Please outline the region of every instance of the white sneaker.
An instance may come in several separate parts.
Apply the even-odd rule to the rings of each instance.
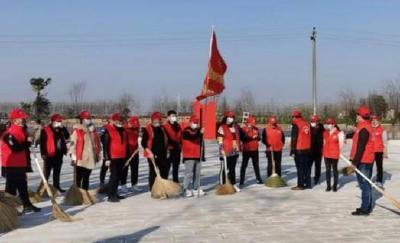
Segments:
[[[236,192],[240,192],[241,191],[237,185],[233,185],[233,186],[236,191]]]
[[[193,191],[191,190],[186,190],[185,195],[186,198],[193,197]]]
[[[206,193],[201,189],[199,190],[194,191],[196,192],[197,196],[204,196]]]
[[[119,191],[122,193],[128,193],[129,191],[126,185],[123,185],[121,186]]]
[[[134,185],[131,187],[131,191],[141,192],[143,190],[141,189],[140,188],[140,187],[136,185]]]

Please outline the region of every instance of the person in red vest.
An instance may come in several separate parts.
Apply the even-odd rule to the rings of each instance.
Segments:
[[[331,183],[331,173],[333,170],[333,192],[337,192],[338,178],[338,161],[340,156],[341,150],[345,140],[345,136],[344,134],[337,125],[334,118],[326,118],[325,125],[326,129],[323,134],[323,155],[325,163],[326,169],[326,178],[327,186],[326,191],[328,192],[332,190]]]
[[[1,149],[1,154],[2,176],[6,178],[6,182],[5,191],[13,195],[17,195],[17,190],[23,206],[22,213],[35,212],[41,211],[41,209],[34,206],[29,199],[27,180],[26,173],[28,169],[28,161],[27,154],[29,154],[29,149],[31,145],[31,138],[29,138],[27,133],[24,129],[24,120],[28,118],[29,116],[19,108],[11,110],[8,116],[11,123],[10,125],[4,133],[2,138]]]
[[[108,202],[119,202],[120,199],[126,198],[118,194],[118,186],[121,180],[122,175],[123,171],[123,167],[128,157],[128,140],[127,133],[123,125],[123,119],[120,113],[113,113],[110,117],[110,124],[105,127],[106,128],[105,132],[103,136],[103,155],[105,159],[107,165],[110,169],[110,177],[108,191]]]
[[[372,177],[372,171],[373,165],[375,158],[375,148],[374,141],[373,130],[370,119],[370,111],[368,107],[362,106],[357,110],[357,126],[354,134],[352,140],[353,141],[351,150],[350,155],[350,159],[354,167],[355,167],[369,179]],[[359,186],[361,190],[361,207],[356,209],[351,215],[369,215],[372,210],[372,188],[370,184],[357,173],[357,178]]]
[[[377,170],[376,182],[379,187],[383,187],[383,158],[387,158],[388,157],[387,150],[387,134],[386,130],[382,127],[378,116],[374,115],[372,116],[371,117],[372,127],[375,140],[375,159]]]
[[[311,155],[310,172],[312,169],[313,164],[315,165],[314,176],[314,185],[320,184],[321,166],[322,157],[323,143],[323,136],[324,128],[320,121],[319,117],[316,115],[312,115],[310,120],[311,136]]]
[[[268,119],[268,123],[262,134],[262,141],[266,146],[266,156],[268,161],[267,170],[267,175],[268,177],[272,175],[272,155],[274,160],[275,166],[275,172],[281,177],[281,170],[282,152],[285,142],[285,136],[281,128],[278,124],[278,120],[274,115]]]
[[[89,179],[92,171],[95,167],[95,164],[99,161],[101,148],[100,141],[94,125],[92,121],[92,118],[90,113],[86,111],[82,111],[79,115],[79,124],[75,124],[73,127],[73,131],[71,135],[69,153],[71,157],[73,165],[76,166],[76,180],[77,186],[84,190],[89,190]]]
[[[151,192],[156,175],[154,167],[151,160],[154,160],[156,165],[159,169],[161,178],[168,179],[169,169],[167,158],[167,152],[168,138],[164,129],[161,125],[162,119],[162,114],[159,112],[154,112],[151,116],[151,123],[142,129],[142,139],[141,144],[144,150],[144,157],[148,159],[149,167],[149,189]]]
[[[224,163],[222,158],[225,157],[227,158],[227,163],[228,177],[237,192],[241,191],[236,184],[236,173],[235,173],[237,161],[241,150],[240,132],[240,128],[235,122],[235,117],[233,111],[228,111],[223,118],[217,131],[217,138],[219,145],[220,149],[221,161],[221,165],[220,176],[221,184],[225,184],[225,173],[223,163]]]
[[[40,146],[41,155],[44,162],[44,175],[48,181],[51,171],[53,171],[53,185],[57,190],[61,192],[66,192],[60,186],[60,175],[63,162],[63,158],[67,153],[67,142],[69,139],[69,134],[67,130],[63,125],[64,118],[59,114],[53,114],[50,119],[52,123],[46,126],[41,130],[39,142]]]
[[[140,128],[139,118],[135,116],[130,116],[125,126],[126,131],[128,140],[128,158],[130,158],[134,152],[139,149],[138,143]],[[139,159],[139,153],[135,153],[137,154],[130,160],[129,165],[124,168],[121,180],[122,191],[128,191],[126,186],[127,182],[127,178],[129,167],[131,172],[131,191],[141,191],[137,185],[138,181]]]
[[[167,153],[168,167],[169,165],[168,172],[172,166],[173,181],[179,184],[179,168],[181,157],[182,132],[180,125],[177,120],[177,114],[175,110],[171,110],[167,112],[168,116],[168,120],[163,126],[164,129],[168,138],[168,149]]]
[[[311,189],[311,165],[310,167],[311,159],[311,138],[310,125],[304,120],[300,111],[294,110],[292,113],[292,121],[291,142],[290,155],[295,157],[294,158],[297,171],[297,186],[293,187],[292,186],[292,190],[298,190]]]
[[[202,141],[203,137],[204,129],[199,127],[200,122],[198,116],[192,115],[189,122],[189,126],[184,129],[182,135],[182,152],[183,162],[185,166],[185,174],[183,186],[184,190],[184,195],[187,197],[192,197],[198,192],[200,196],[204,195],[203,189],[199,188],[200,184],[201,166]]]
[[[243,147],[242,156],[243,158],[240,173],[240,183],[241,187],[244,184],[246,171],[249,159],[251,158],[256,178],[258,184],[263,184],[260,174],[259,165],[259,154],[258,149],[259,145],[258,143],[260,139],[259,132],[257,126],[255,117],[249,116],[247,120],[245,125],[241,128],[241,139]]]

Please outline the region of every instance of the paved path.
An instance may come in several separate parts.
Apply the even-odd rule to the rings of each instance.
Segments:
[[[247,186],[241,192],[231,196],[216,196],[214,188],[217,183],[219,164],[215,157],[205,162],[203,168],[203,182],[209,194],[201,198],[161,200],[151,199],[149,193],[133,194],[118,204],[111,204],[102,199],[95,206],[66,208],[68,212],[84,220],[72,223],[64,223],[57,221],[49,221],[51,207],[48,201],[38,204],[45,209],[39,214],[32,214],[21,217],[21,227],[17,230],[0,236],[0,242],[138,242],[299,242],[399,242],[400,234],[400,217],[398,211],[394,211],[394,207],[383,198],[378,198],[374,212],[368,217],[356,217],[349,215],[360,203],[359,190],[356,186],[355,177],[340,177],[341,187],[337,193],[325,192],[325,181],[312,190],[293,192],[289,187],[274,189],[254,184],[253,168],[249,165]],[[391,140],[390,151],[390,159],[385,162],[386,190],[400,200],[400,142]],[[290,185],[294,185],[296,181],[295,170],[293,160],[285,153],[283,165],[284,176]],[[141,160],[140,173],[140,185],[146,189],[147,175],[147,163]],[[70,185],[71,171],[67,161],[64,166],[63,184],[66,188]],[[37,174],[32,174],[30,181],[31,188],[36,188],[39,182]],[[207,156],[211,156],[216,153],[215,145],[208,145]],[[262,154],[261,165],[262,173],[265,178],[266,160]],[[92,184],[97,183],[99,170],[93,171]],[[341,162],[339,167],[343,167],[345,163]],[[0,187],[4,185],[2,180]]]

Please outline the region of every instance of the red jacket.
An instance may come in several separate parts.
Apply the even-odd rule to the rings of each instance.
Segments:
[[[200,159],[201,157],[201,136],[199,136],[199,132],[198,130],[194,130],[189,127],[188,127],[183,130],[182,148],[182,156],[184,160],[187,159]]]
[[[137,128],[126,128],[126,130],[128,141],[129,155],[130,155],[138,149],[138,143],[139,133],[139,129]]]
[[[250,128],[246,126],[242,128],[242,130],[244,135],[243,144],[243,151],[258,151],[259,144],[258,143],[259,139],[258,128],[256,127],[252,127]],[[253,138],[253,136],[256,136],[256,138]]]
[[[283,132],[280,126],[275,126],[267,125],[266,130],[266,139],[265,143],[269,145],[271,147],[266,149],[270,150],[270,148],[275,152],[282,151],[284,144],[282,140]]]
[[[340,155],[340,145],[339,136],[340,130],[339,132],[336,128],[331,134],[329,131],[325,130],[323,134],[324,143],[323,144],[323,157],[326,158],[335,159],[339,159]]]
[[[104,127],[107,129],[107,130],[110,136],[110,143],[109,147],[110,159],[122,159],[127,157],[127,149],[128,141],[126,132],[124,131],[121,137],[119,132],[117,130],[114,125],[108,125]]]
[[[2,166],[5,167],[27,167],[27,152],[28,151],[24,150],[17,152],[13,152],[9,146],[6,142],[2,141],[1,145],[2,161]],[[18,144],[23,144],[27,142],[27,135],[24,130],[23,127],[13,124],[7,129],[7,130],[4,135],[5,137],[8,134],[12,135],[15,139]]]
[[[170,122],[166,122],[163,126],[163,127],[168,138],[168,148],[169,150],[174,149],[179,149],[181,148],[182,140],[182,132],[181,128],[179,124],[176,125],[179,126],[178,132],[177,130],[176,132]]]
[[[375,141],[374,139],[375,152],[384,152],[385,147],[383,139],[383,135],[384,129],[380,124],[379,126],[375,127],[372,128],[373,134]]]
[[[362,129],[366,129],[369,134],[367,143],[366,144],[365,148],[362,154],[360,162],[367,164],[371,164],[374,162],[375,158],[375,151],[374,138],[371,123],[368,121],[364,121],[358,123],[357,127],[352,139],[353,142],[350,155],[351,160],[354,160],[357,151],[357,147],[359,142],[359,134]]]

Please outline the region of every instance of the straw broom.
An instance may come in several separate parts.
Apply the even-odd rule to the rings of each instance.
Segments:
[[[36,193],[39,198],[40,196],[40,200],[39,203],[41,200],[41,198],[50,198],[50,196],[47,192],[44,186],[44,184],[42,180],[38,188]],[[60,194],[58,190],[52,185],[48,183],[48,185],[50,188],[52,193],[55,197],[60,196]],[[43,162],[44,163],[46,163],[45,159]]]
[[[76,166],[74,163],[73,168],[73,184],[69,189],[66,194],[64,198],[64,204],[72,206],[83,205],[91,205],[95,204],[96,200],[95,196],[90,193],[88,191],[78,187],[77,185],[76,178]]]
[[[164,179],[160,176],[160,173],[158,167],[156,166],[154,158],[149,159],[152,163],[154,167],[156,173],[156,177],[152,187],[151,194],[151,198],[161,199],[173,197],[175,197],[179,195],[181,190],[180,185],[170,180]]]
[[[274,187],[272,188],[282,187],[286,186],[286,183],[283,178],[279,176],[276,172],[276,166],[274,156],[274,152],[271,148],[270,152],[271,151],[272,169],[272,175],[266,179],[265,184],[268,187]]]
[[[227,159],[225,154],[223,154],[223,167],[225,180],[225,184],[221,184],[217,186],[216,193],[218,195],[230,195],[236,193],[236,191],[232,184],[231,183],[227,175]]]
[[[360,171],[357,168],[353,167],[351,161],[349,160],[341,154],[340,156],[342,160],[343,160],[348,164],[354,168],[355,172],[361,176],[377,191],[381,194],[391,203],[398,209],[400,209],[400,202],[383,190],[376,185],[367,177]]]
[[[2,202],[1,198],[0,200],[0,233],[4,233],[12,230],[17,228],[19,223],[18,216],[18,212],[15,208],[8,205]]]
[[[38,169],[39,173],[41,177],[45,188],[47,192],[50,197],[52,205],[52,214],[54,219],[57,219],[63,222],[71,222],[76,221],[76,220],[72,218],[69,214],[65,213],[57,203],[51,190],[44,175],[38,160],[36,156],[34,156],[34,161]]]
[[[0,201],[8,206],[15,208],[22,206],[22,204],[19,198],[4,191],[0,191]]]

